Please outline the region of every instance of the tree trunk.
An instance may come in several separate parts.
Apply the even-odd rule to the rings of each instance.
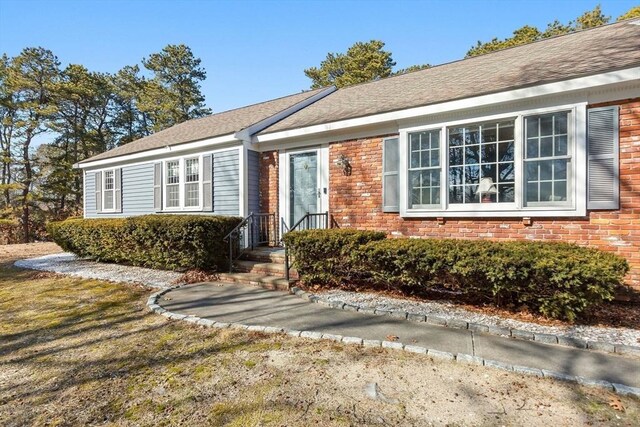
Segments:
[[[30,189],[32,182],[32,172],[29,154],[29,150],[31,139],[32,139],[33,129],[29,128],[26,132],[26,138],[23,147],[23,157],[25,172],[25,179],[23,183],[22,200],[22,218],[23,240],[24,243],[30,243],[30,226],[29,222],[30,218],[29,200]]]

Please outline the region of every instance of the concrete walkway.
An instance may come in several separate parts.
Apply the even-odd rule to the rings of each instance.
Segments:
[[[461,353],[510,364],[540,369],[640,388],[640,359],[618,355],[518,340],[422,323],[416,323],[384,316],[373,315],[334,309],[318,304],[313,304],[285,292],[267,290],[262,288],[222,283],[207,283],[178,288],[162,296],[159,303],[164,309],[173,312],[223,322],[262,326],[271,326],[304,331],[311,331],[385,341],[391,335],[400,337],[398,342],[456,354]]]

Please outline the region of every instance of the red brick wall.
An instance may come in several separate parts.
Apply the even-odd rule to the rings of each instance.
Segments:
[[[529,239],[534,240],[560,240],[598,248],[619,254],[628,260],[632,268],[627,280],[629,284],[640,291],[640,99],[616,102],[620,107],[620,143],[621,209],[617,211],[590,211],[587,218],[534,218],[531,225],[524,225],[521,219],[444,219],[400,218],[397,213],[383,213],[381,207],[382,201],[382,140],[387,134],[371,138],[330,143],[330,187],[329,204],[333,220],[341,227],[383,230],[394,236],[445,237],[456,238],[489,238],[497,240]],[[260,153],[260,206],[262,212],[278,212],[278,151]],[[345,176],[341,168],[335,165],[335,160],[343,153],[352,161],[351,176]]]
[[[279,218],[278,209],[278,187],[279,183],[278,164],[278,151],[269,151],[267,152],[260,153],[260,182],[259,186],[260,200],[260,212],[267,213],[276,213],[276,218]]]
[[[598,248],[620,254],[628,260],[632,268],[628,278],[629,284],[640,291],[640,99],[617,102],[620,106],[620,143],[621,209],[617,211],[590,211],[587,218],[533,219],[532,225],[524,226],[522,219],[446,219],[440,222],[436,219],[402,218],[396,213],[383,213],[381,208],[382,136],[364,139],[337,142],[330,145],[330,189],[329,204],[331,214],[340,227],[383,230],[392,235],[463,238],[488,238],[498,240],[526,239],[548,241],[560,240]],[[345,176],[335,161],[341,153],[351,159],[352,171],[350,176]]]

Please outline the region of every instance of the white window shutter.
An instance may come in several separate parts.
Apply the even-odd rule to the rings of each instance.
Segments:
[[[588,110],[588,130],[587,134],[588,142],[587,146],[588,154],[588,209],[619,209],[619,129],[618,106],[595,108]]]
[[[203,175],[202,179],[203,191],[203,211],[209,212],[213,210],[213,200],[212,177],[212,155],[208,154],[203,156]]]
[[[153,193],[153,201],[154,209],[157,213],[162,210],[162,164],[163,163],[159,162],[154,164]]]
[[[94,176],[95,182],[95,193],[96,211],[97,213],[102,212],[102,172],[96,172]]]
[[[383,212],[399,212],[399,138],[390,138],[383,140],[383,154],[382,191],[383,207],[382,205]]]
[[[114,192],[115,202],[114,204],[116,212],[122,212],[122,168],[116,168],[114,172]]]

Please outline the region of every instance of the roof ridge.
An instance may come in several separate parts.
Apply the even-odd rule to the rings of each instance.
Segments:
[[[358,83],[340,88],[338,88],[338,91],[367,85],[372,85],[379,82],[423,72],[428,72],[433,69],[469,60],[471,60],[495,54],[528,46],[539,43],[546,42],[568,36],[572,36],[594,30],[599,30],[608,27],[619,25],[632,23],[637,19],[640,23],[640,18],[630,18],[625,20],[605,24],[594,27],[582,29],[563,34],[556,35],[542,39],[518,45],[503,48],[498,50],[477,55],[470,57],[465,57],[434,65],[424,69],[410,71],[405,73],[392,75],[375,80]]]

